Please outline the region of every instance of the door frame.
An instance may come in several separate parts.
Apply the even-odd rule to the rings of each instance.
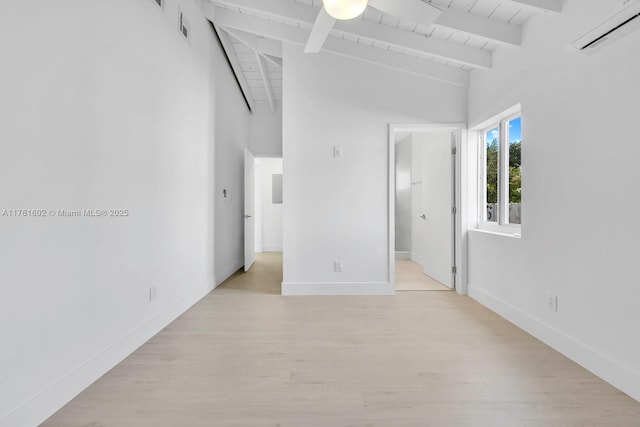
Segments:
[[[389,283],[395,286],[395,136],[397,132],[425,132],[437,130],[450,130],[457,133],[455,144],[456,154],[453,158],[454,166],[454,184],[452,188],[456,210],[452,233],[454,250],[453,263],[457,270],[453,282],[455,291],[466,296],[468,292],[467,273],[467,248],[468,216],[469,208],[467,198],[468,194],[467,171],[466,165],[468,156],[467,125],[463,123],[416,123],[412,124],[390,123],[388,127],[388,216],[389,220],[388,227],[388,261]]]
[[[255,167],[256,169],[255,155],[247,148],[244,149],[244,191],[243,216],[244,238],[244,272],[248,272],[253,265],[256,259],[255,242]],[[253,223],[253,232],[251,237],[248,232],[250,228],[248,225],[249,221]],[[249,212],[248,205],[253,206],[253,209]],[[253,188],[253,192],[248,190]]]

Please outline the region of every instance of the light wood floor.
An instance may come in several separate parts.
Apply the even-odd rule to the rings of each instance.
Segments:
[[[395,291],[448,291],[451,290],[441,283],[430,277],[424,274],[422,267],[412,260],[396,260],[395,263],[396,272],[395,277]]]
[[[640,426],[640,403],[620,392],[472,300],[452,292],[403,292],[391,297],[278,297],[281,259],[277,254],[264,254],[249,274],[238,274],[199,303],[48,420],[44,426],[145,427],[237,426],[322,427],[360,426],[391,427],[457,426],[490,427],[535,427]]]

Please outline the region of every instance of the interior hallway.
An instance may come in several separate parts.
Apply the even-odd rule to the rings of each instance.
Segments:
[[[239,273],[200,302],[48,420],[43,426],[132,426],[141,427],[248,426],[312,427],[367,426],[488,426],[493,427],[576,426],[640,426],[640,404],[472,300],[452,292],[402,292],[392,297],[277,297],[281,273],[281,255],[261,253],[250,274]]]
[[[395,291],[450,291],[450,289],[441,283],[430,277],[424,274],[422,267],[417,263],[411,260],[396,260],[395,263],[396,272],[395,277]]]
[[[262,294],[281,295],[282,271],[283,256],[281,252],[263,252],[256,254],[256,261],[249,271],[245,273],[242,269],[238,271],[223,283],[214,291],[215,295],[254,294]]]

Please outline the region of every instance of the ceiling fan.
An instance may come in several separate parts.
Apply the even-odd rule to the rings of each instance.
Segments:
[[[439,9],[421,0],[323,0],[323,7],[319,12],[305,48],[305,53],[315,53],[320,51],[337,20],[349,20],[360,16],[368,6],[404,19],[427,26],[434,22],[441,12]]]

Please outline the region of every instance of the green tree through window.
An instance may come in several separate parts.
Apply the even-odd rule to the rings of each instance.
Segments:
[[[509,203],[520,203],[521,201],[521,141],[510,143],[509,150]]]
[[[486,170],[487,196],[486,202],[490,204],[498,203],[498,175],[499,155],[498,142],[497,138],[494,138],[487,143],[487,149],[486,153],[487,165]]]
[[[521,177],[522,173],[521,160],[522,136],[522,119],[520,115],[515,115],[504,119],[483,131],[484,147],[484,175],[481,179],[485,185],[484,201],[485,209],[482,220],[489,222],[495,222],[500,225],[521,223]]]

